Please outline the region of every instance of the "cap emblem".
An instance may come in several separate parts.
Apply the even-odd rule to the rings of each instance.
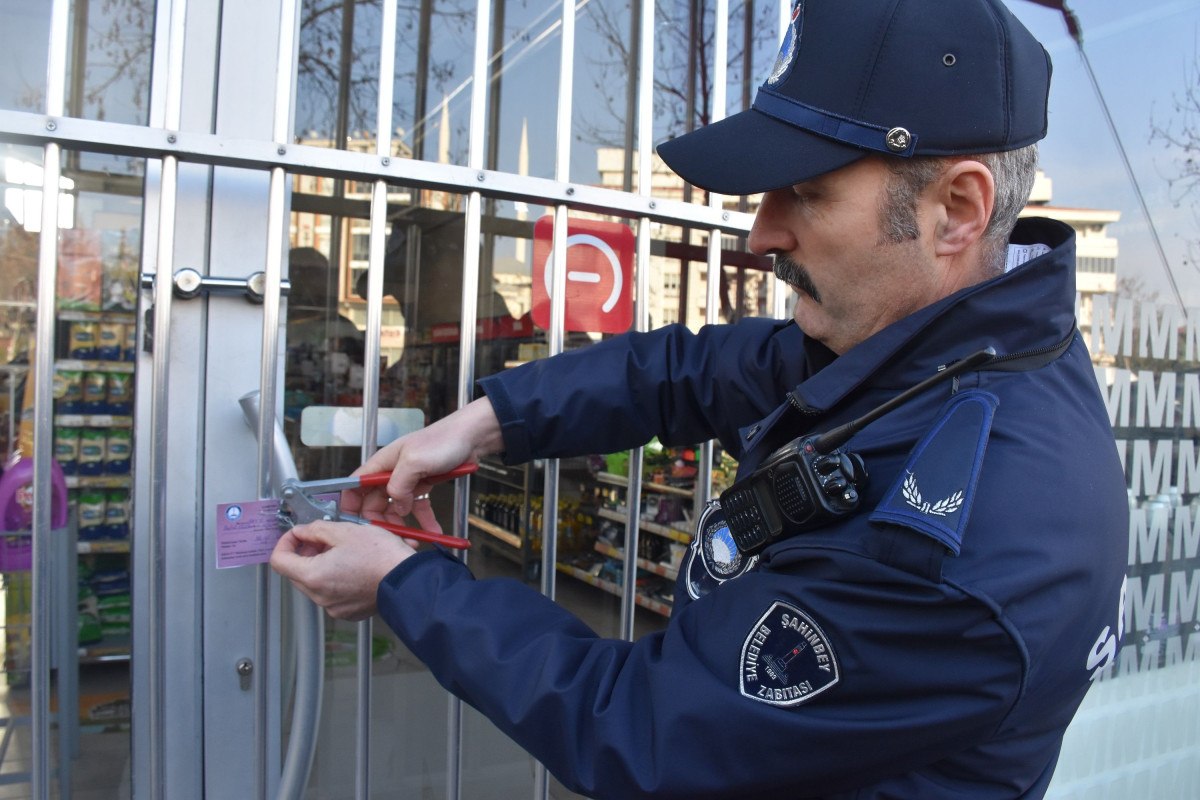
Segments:
[[[888,149],[895,153],[901,153],[907,150],[911,146],[912,138],[908,130],[902,127],[894,127],[885,135],[885,141]]]
[[[800,41],[803,24],[803,14],[804,0],[794,0],[792,6],[791,19],[778,55],[771,72],[766,81],[767,85],[774,85],[780,82],[787,75],[794,61]]]

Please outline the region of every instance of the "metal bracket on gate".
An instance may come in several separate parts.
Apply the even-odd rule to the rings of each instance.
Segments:
[[[176,271],[173,276],[173,292],[176,297],[182,299],[192,299],[206,292],[213,294],[241,294],[250,302],[258,304],[262,303],[265,289],[265,272],[256,272],[245,278],[225,278],[201,275],[198,271],[192,268],[183,268]],[[141,281],[142,289],[153,289],[156,274],[143,273]],[[281,282],[281,294],[286,296],[290,290],[290,282],[284,278]]]

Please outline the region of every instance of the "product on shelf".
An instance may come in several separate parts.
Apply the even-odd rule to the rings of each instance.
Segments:
[[[108,374],[104,372],[92,371],[84,374],[83,387],[83,414],[103,414],[108,413]]]
[[[116,415],[128,415],[132,412],[133,390],[133,377],[131,373],[123,372],[110,372],[107,376],[107,392],[106,396],[107,412]]]
[[[131,616],[131,600],[129,592],[119,592],[97,598],[97,614],[102,635],[105,638],[121,637],[130,635]]]
[[[105,506],[104,538],[119,540],[127,539],[129,535],[129,493],[124,490],[111,490],[106,493]]]
[[[136,323],[128,323],[125,327],[122,349],[122,360],[128,362],[132,362],[136,360],[137,345],[137,328]]]
[[[107,431],[104,462],[104,473],[110,475],[122,475],[129,474],[130,470],[132,453],[132,431],[127,428],[112,428]]]
[[[95,358],[106,361],[121,361],[125,325],[118,321],[101,321],[98,326],[98,336],[95,354]]]
[[[73,476],[77,474],[80,449],[81,433],[79,428],[64,426],[58,426],[55,430],[55,443],[54,448],[55,458],[65,476]]]
[[[132,311],[136,309],[138,296],[139,268],[137,249],[129,244],[130,231],[110,229],[103,231],[103,250],[104,254],[102,284],[101,307],[107,311]]]
[[[78,467],[78,474],[82,476],[97,476],[103,474],[107,444],[107,433],[102,429],[85,428],[81,431]]]
[[[0,477],[0,511],[2,515],[2,529],[7,531],[26,530],[32,525],[34,464],[32,459],[17,455],[10,459]],[[68,494],[64,476],[60,466],[51,459],[51,527],[58,528],[65,526],[68,520]]]
[[[94,321],[75,321],[70,324],[69,330],[68,357],[72,359],[83,360],[95,360],[98,356],[99,323]]]
[[[106,529],[107,497],[104,490],[92,489],[80,491],[78,498],[78,541],[95,541],[107,538]]]
[[[103,267],[101,256],[100,238],[97,231],[78,228],[68,228],[59,231],[57,286],[57,300],[59,308],[68,309],[98,311],[101,307],[102,277]]]
[[[606,454],[605,459],[606,471],[615,475],[624,476],[628,475],[629,451],[621,451],[616,453]]]
[[[59,413],[69,414],[82,413],[83,409],[83,387],[84,375],[83,371],[65,370],[55,372],[53,393]]]

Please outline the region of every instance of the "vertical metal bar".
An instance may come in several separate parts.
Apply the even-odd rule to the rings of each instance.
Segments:
[[[634,161],[639,152],[638,148],[641,143],[639,137],[638,121],[640,74],[639,70],[640,58],[631,55],[627,64],[626,97],[623,164],[622,173],[622,191],[632,192],[635,166]],[[642,43],[642,11],[644,4],[641,0],[631,0],[629,46],[638,48],[640,54]]]
[[[284,248],[286,244],[287,228],[282,218],[286,210],[286,173],[281,167],[270,172],[267,213],[267,249],[265,261],[262,343],[259,381],[261,402],[258,435],[258,496],[264,498],[271,496],[270,469],[273,460],[274,428],[276,414],[280,289]],[[273,603],[271,573],[265,564],[256,568],[257,591],[256,604],[255,667],[252,678],[255,701],[255,738],[256,754],[255,797],[266,799],[271,779],[268,774],[272,767],[269,743],[274,734],[270,727],[270,685],[267,680],[270,670],[270,637],[274,634],[271,619]],[[264,420],[270,420],[271,427],[264,427]]]
[[[773,314],[777,318],[783,319],[790,316],[788,307],[789,291],[785,284],[780,281],[772,281]],[[782,42],[790,24],[790,5],[789,0],[778,0],[778,30],[777,41]]]
[[[353,0],[342,0],[338,83],[333,148],[346,149],[349,137],[350,82],[353,65],[355,12],[356,4]],[[349,260],[342,257],[346,248],[343,235],[346,218],[338,214],[330,216],[330,263],[336,267]],[[335,176],[333,183],[333,198],[344,199],[346,182],[341,176]],[[326,382],[323,403],[332,404],[331,385]]]
[[[377,417],[379,408],[380,348],[387,214],[387,182],[380,179],[374,182],[371,203],[369,237],[369,256],[362,407],[363,411],[361,455],[364,461],[375,452],[377,437]],[[367,619],[357,625],[357,661],[355,797],[360,800],[370,797],[370,734],[372,683],[371,673],[373,620]],[[376,120],[377,154],[383,166],[391,156],[396,26],[397,15],[396,0],[384,0],[382,4],[380,55],[379,93]]]
[[[460,353],[458,383],[458,408],[462,408],[472,401],[476,360],[476,338],[481,248],[482,196],[478,191],[467,194],[464,212],[464,238],[463,283],[461,303]],[[461,795],[462,773],[462,701],[451,694],[447,708],[447,800],[457,800]],[[455,480],[453,531],[455,535],[466,537],[468,533],[469,497],[470,488],[469,477]],[[466,562],[466,553],[459,550],[458,557]],[[472,118],[477,114],[473,106]]]
[[[486,154],[483,166],[488,169],[497,169],[499,157],[501,111],[500,107],[504,72],[504,29],[507,7],[506,0],[493,0],[493,25],[489,55],[490,75],[488,79],[487,127]]]
[[[433,0],[420,0],[419,9],[416,54],[413,118],[414,122],[412,145],[413,159],[423,160],[426,135],[426,121],[430,54],[431,22]]]
[[[172,287],[178,171],[177,157],[163,156],[161,168],[155,281],[152,374],[150,471],[153,489],[150,502],[148,532],[150,586],[148,660],[149,695],[147,699],[150,739],[148,797],[166,798],[166,723],[165,719],[166,669],[166,613],[165,558],[167,527],[167,452],[169,421],[169,369],[171,345]],[[168,130],[178,130],[181,121],[183,55],[186,8],[186,0],[174,0],[165,7],[170,20],[163,125]]]
[[[556,130],[555,180],[564,183],[570,180],[571,122],[575,33],[575,6],[573,0],[563,0],[562,7],[560,68]],[[551,322],[548,334],[548,350],[550,355],[561,353],[564,347],[566,266],[566,242],[568,234],[568,206],[559,204],[554,210],[551,269]],[[544,514],[542,590],[549,597],[554,598],[557,524],[558,470],[557,460],[549,460],[546,465],[544,506],[548,513]]]
[[[149,797],[166,798],[165,762],[166,736],[165,713],[165,618],[166,614],[165,561],[167,514],[167,467],[169,363],[174,233],[177,192],[178,163],[176,158],[167,155],[163,158],[160,176],[158,234],[153,313],[153,337],[150,470],[153,485],[149,514],[148,536],[150,553],[149,570],[151,585],[148,612],[150,629],[148,667],[150,690],[147,700],[150,723],[150,778]]]
[[[363,410],[361,456],[364,463],[374,452],[376,447],[379,400],[380,346],[383,280],[383,262],[385,250],[385,229],[387,209],[387,183],[379,179],[373,186],[370,215],[367,314],[364,347],[364,367],[362,405]],[[368,618],[357,623],[356,727],[355,796],[361,800],[369,796],[371,665],[372,620]],[[385,0],[385,6],[395,6]]]
[[[638,163],[638,195],[645,197],[650,197],[652,186],[654,53],[654,21],[656,10],[655,0],[641,0],[640,7],[641,20],[640,25],[639,56],[637,89]],[[639,308],[639,317],[638,324],[640,330],[644,323],[648,328],[648,308]],[[639,252],[638,268],[649,265],[647,250],[645,262]],[[643,230],[639,224],[639,233]]]
[[[722,120],[726,115],[727,93],[729,14],[729,0],[716,0],[714,12],[714,52],[713,56],[712,83],[713,101],[710,116],[710,124]],[[710,192],[710,204],[719,207],[719,202],[714,204]]]
[[[507,0],[493,0],[491,47],[488,55],[489,61],[488,98],[486,108],[487,117],[484,168],[492,170],[497,169],[499,162],[502,88],[504,72],[504,30],[507,8]],[[488,232],[482,235],[481,263],[489,265],[494,273],[496,234]],[[496,198],[486,198],[482,207],[482,213],[490,219],[496,216]]]
[[[725,118],[727,97],[728,23],[728,0],[716,0],[714,29],[713,98],[711,121],[715,122]],[[720,321],[722,264],[721,259],[721,229],[715,228],[709,231],[707,262],[707,282],[706,323],[714,324]],[[701,457],[697,476],[695,494],[698,504],[705,504],[711,499],[713,443],[710,439],[701,446]],[[709,191],[708,203],[711,208],[721,209],[723,201],[722,195]]]
[[[563,0],[562,15],[559,90],[556,129],[556,158],[555,177],[558,182],[570,181],[571,123],[573,107],[573,82],[575,47],[576,11],[574,0]]]
[[[549,355],[562,354],[564,347],[566,267],[566,242],[568,234],[568,207],[564,205],[555,206],[553,221],[551,268],[551,308],[550,329],[547,333]],[[558,528],[559,459],[546,459],[545,464],[543,494],[543,529],[541,583],[541,592],[553,600],[556,593],[557,532]],[[539,765],[538,772],[539,780],[544,779],[544,768]],[[566,5],[570,5],[573,0],[566,0]]]
[[[639,37],[636,43],[638,51],[636,68],[630,67],[637,76],[636,104],[638,195],[649,198],[652,190],[654,29],[655,0],[642,0],[637,8]],[[620,629],[621,637],[633,640],[636,606],[636,559],[640,541],[640,499],[644,476],[643,463],[644,448],[639,446],[631,451],[628,470],[626,535]],[[649,295],[651,228],[649,218],[643,217],[638,220],[636,236],[635,313],[635,330],[649,331]]]
[[[354,33],[356,0],[342,0],[341,7],[338,81],[335,123],[334,149],[346,149],[349,133],[349,117],[351,74],[354,60]],[[340,197],[340,193],[335,192],[335,196]]]
[[[464,223],[463,277],[460,322],[460,344],[457,407],[464,408],[473,399],[476,362],[476,328],[480,274],[482,195],[478,192],[469,192],[466,197]],[[473,70],[468,137],[467,166],[483,174],[487,113],[487,92],[489,61],[489,35],[492,25],[491,0],[477,0]],[[456,697],[450,695],[447,708],[447,800],[457,800],[461,796],[462,774],[462,702]],[[469,493],[470,487],[469,478],[464,477],[455,481],[453,532],[462,537],[468,536]],[[466,560],[465,553],[458,556]]]
[[[575,39],[575,0],[562,0],[560,64],[555,154],[555,180],[566,184],[570,179],[571,127]],[[564,346],[567,238],[568,234],[568,206],[560,205],[554,209],[551,268],[551,317],[548,335],[548,352],[552,356],[562,352]],[[556,592],[557,534],[558,529],[559,459],[547,459],[544,472],[541,589],[546,596],[553,599]],[[534,798],[549,798],[549,773],[543,765],[538,764],[535,773]]]
[[[36,325],[35,364],[27,380],[34,381],[34,435],[33,448],[34,500],[31,529],[32,547],[31,670],[30,689],[32,737],[31,788],[33,798],[41,800],[50,796],[51,769],[49,748],[51,655],[49,639],[52,597],[52,544],[50,539],[52,506],[51,472],[53,409],[52,397],[57,263],[59,188],[61,172],[61,150],[59,144],[49,143],[44,146],[41,221],[39,244]],[[47,76],[46,112],[49,117],[61,116],[64,108],[69,12],[68,0],[55,0],[52,7]],[[67,754],[59,753],[60,762],[69,763]],[[68,710],[60,708],[64,721]]]
[[[260,403],[257,433],[258,495],[267,498],[271,492],[270,473],[274,457],[279,362],[280,287],[289,226],[287,218],[287,174],[282,167],[270,171],[267,214],[267,249],[265,254],[263,312],[259,385]],[[255,742],[256,746],[255,797],[266,800],[276,782],[273,747],[278,732],[274,730],[269,676],[273,673],[271,637],[277,634],[271,620],[280,583],[265,564],[257,567],[255,666],[252,679],[255,702]],[[291,128],[292,67],[294,63],[298,22],[298,0],[281,0],[277,57],[275,65],[274,107],[271,136],[282,154],[285,150]]]
[[[385,263],[388,207],[387,203],[388,183],[380,178],[373,185],[370,215],[367,308],[364,361],[362,444],[362,457],[364,461],[372,455],[377,447],[380,373],[383,282]],[[384,72],[380,77],[379,130],[377,153],[382,165],[389,163],[391,144],[392,65],[394,61],[394,39],[396,19],[395,0],[384,0],[385,43],[390,36],[391,46],[380,48]]]
[[[754,55],[754,40],[755,0],[744,0],[742,8],[742,49],[741,100],[739,110],[751,108],[753,96],[753,86],[752,82]],[[745,307],[741,304],[747,271],[743,266],[737,269],[739,296],[739,310]],[[744,213],[750,208],[747,196],[740,196],[737,201],[737,210]],[[739,236],[736,245],[738,250],[746,250],[746,236]],[[764,313],[765,309],[755,298],[753,314]]]
[[[695,128],[697,113],[697,66],[703,46],[703,9],[701,0],[688,0],[688,38],[687,75],[685,85],[685,132],[690,132]],[[689,325],[692,293],[692,259],[684,254],[680,259],[680,292],[678,312],[678,320],[685,325]],[[693,229],[686,225],[681,230],[681,242],[686,245],[691,245]],[[693,202],[693,186],[685,181],[683,188],[683,200],[687,203]],[[701,114],[705,111],[701,105]]]
[[[484,166],[485,131],[487,119],[487,90],[490,54],[488,50],[488,37],[491,27],[491,6],[489,0],[477,0],[476,11],[476,33],[474,47],[474,59],[469,120],[467,166],[472,169],[481,170]]]
[[[551,267],[551,314],[550,329],[547,333],[549,356],[563,352],[565,312],[566,240],[567,236],[568,208],[561,205],[555,208],[553,222]],[[559,486],[559,459],[545,459],[543,486],[543,521],[542,540],[541,591],[547,598],[554,599],[556,592],[556,576]],[[535,800],[548,800],[550,777],[545,766],[538,762],[535,769],[534,796]],[[574,0],[564,0],[564,6],[571,5]]]

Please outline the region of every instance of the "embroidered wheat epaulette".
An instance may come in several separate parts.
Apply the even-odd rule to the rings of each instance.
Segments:
[[[998,400],[994,395],[980,390],[969,390],[958,393],[946,404],[933,427],[917,445],[891,487],[869,518],[873,521],[898,524],[928,535],[943,544],[955,555],[960,554],[963,532],[966,527]]]

